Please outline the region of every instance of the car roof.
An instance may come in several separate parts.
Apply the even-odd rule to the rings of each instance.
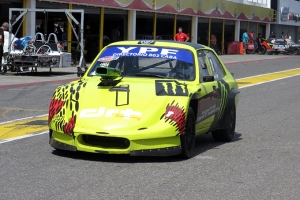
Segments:
[[[155,42],[153,43],[155,44],[139,44],[140,41],[151,41],[149,40],[129,40],[127,41],[121,41],[112,43],[109,45],[136,45],[141,46],[145,45],[149,46],[153,45],[154,46],[164,46],[168,47],[173,46],[171,47],[187,48],[191,48],[196,50],[199,49],[208,48],[204,45],[198,44],[197,43],[187,42],[181,42],[169,40],[150,40]]]

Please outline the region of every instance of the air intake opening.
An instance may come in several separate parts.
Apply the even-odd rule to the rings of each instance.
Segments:
[[[90,135],[82,135],[82,140],[88,145],[97,146],[103,148],[113,148],[126,149],[130,146],[130,142],[129,140],[125,138],[113,137],[109,137]]]

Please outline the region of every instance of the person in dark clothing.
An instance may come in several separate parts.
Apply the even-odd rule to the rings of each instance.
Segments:
[[[120,37],[120,35],[119,26],[116,27],[116,28],[111,31],[110,40],[111,42],[115,42],[119,41]]]
[[[57,26],[56,29],[56,34],[58,41],[61,41],[62,39],[62,33],[63,33],[60,26]]]
[[[276,38],[276,36],[275,32],[271,32],[271,33],[269,37],[270,38]]]
[[[265,39],[263,38],[261,33],[258,33],[258,37],[256,38],[255,42],[257,45],[255,51],[256,52],[258,53],[258,49],[260,48],[261,44]]]
[[[2,63],[2,59],[4,51],[3,46],[4,48],[4,31],[8,30],[9,26],[10,25],[6,22],[4,22],[0,28],[0,66]]]

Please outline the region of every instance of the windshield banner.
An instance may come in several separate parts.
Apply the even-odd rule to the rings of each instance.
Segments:
[[[184,61],[189,63],[193,63],[193,56],[191,52],[187,50],[179,49],[175,49],[156,47],[139,47],[121,46],[123,47],[116,46],[112,46],[114,47],[109,47],[105,50],[102,53],[98,61],[103,62],[107,62],[112,60],[116,60],[120,57],[126,56],[127,57],[136,57],[157,58],[168,59]]]

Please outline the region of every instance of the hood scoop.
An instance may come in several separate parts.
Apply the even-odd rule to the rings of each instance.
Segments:
[[[114,68],[104,67],[100,67],[100,66],[96,68],[96,74],[99,76],[101,76],[101,82],[97,85],[100,86],[115,86],[119,83],[120,83],[123,78],[122,76],[121,78],[121,70]]]

